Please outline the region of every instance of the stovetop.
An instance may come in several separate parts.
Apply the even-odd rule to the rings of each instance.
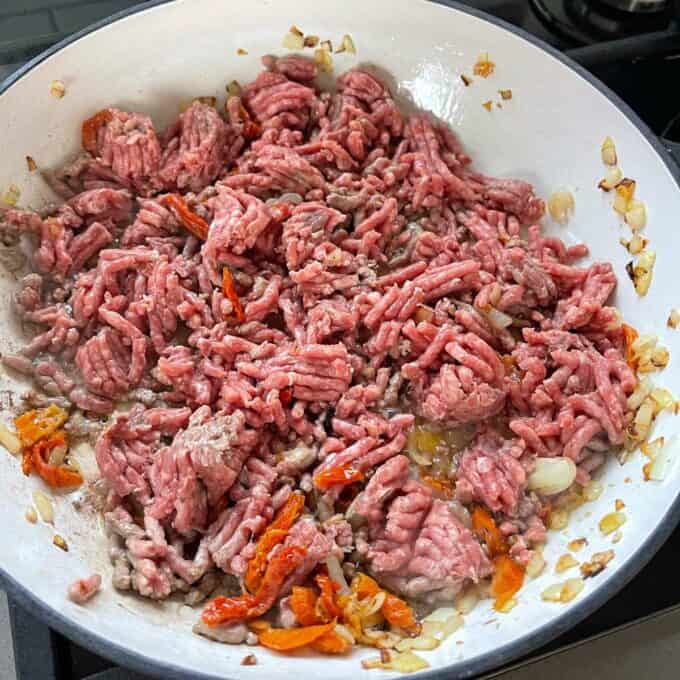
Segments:
[[[680,18],[680,0],[618,3],[623,5],[643,7],[650,11],[635,16],[613,9],[614,0],[464,0],[462,3],[488,12],[526,30],[573,57],[613,89],[658,135],[680,143]],[[50,45],[96,20],[138,3],[133,0],[1,0],[0,5],[0,78],[6,76],[22,63]],[[10,617],[13,630],[17,680],[143,680],[140,675],[116,668],[114,664],[87,651],[50,629],[14,603],[10,602]],[[603,607],[577,626],[532,655],[540,655],[629,623],[680,603],[680,581],[677,577],[677,557],[680,552],[680,532],[679,528],[635,579]]]

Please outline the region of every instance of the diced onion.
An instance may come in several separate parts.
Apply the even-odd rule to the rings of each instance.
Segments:
[[[503,330],[513,324],[513,318],[491,306],[487,311],[484,312],[492,326],[497,330]]]
[[[578,539],[574,539],[567,544],[568,549],[574,552],[580,551],[588,542],[586,538],[580,538]]]
[[[651,350],[656,346],[658,339],[655,335],[647,334],[641,334],[635,339],[631,345],[631,348],[634,354],[638,356],[642,355],[647,350]]]
[[[625,213],[625,221],[630,226],[633,231],[638,231],[644,228],[646,224],[646,208],[644,203],[640,201],[631,201]]]
[[[645,250],[640,255],[637,262],[633,267],[633,280],[636,292],[643,297],[648,291],[652,281],[653,268],[655,263],[656,253],[650,250]]]
[[[600,552],[593,554],[591,560],[581,565],[580,570],[583,577],[588,578],[593,577],[600,573],[614,557],[614,550],[608,550],[606,551]]]
[[[463,590],[455,599],[455,608],[462,614],[468,614],[475,608],[479,600],[479,595],[477,590],[473,585]]]
[[[65,443],[60,445],[56,446],[49,452],[49,457],[48,461],[50,465],[61,466],[64,462],[65,458],[68,448]]]
[[[414,462],[419,465],[425,467],[431,466],[432,462],[431,458],[428,458],[420,454],[417,449],[413,449],[409,448],[409,455]]]
[[[630,206],[634,196],[636,186],[636,182],[629,178],[624,178],[616,185],[615,192],[615,196],[613,206],[614,210],[624,216]]]
[[[652,391],[650,395],[657,407],[656,411],[660,412],[664,410],[671,411],[673,410],[675,403],[673,396],[668,389],[656,387]]]
[[[410,673],[419,671],[429,667],[428,662],[410,651],[398,653],[388,653],[376,658],[362,660],[362,667],[368,669],[375,668],[379,668],[387,670],[392,670],[403,673]]]
[[[344,639],[351,644],[354,644],[356,641],[350,630],[346,626],[342,624],[335,624],[334,631],[340,636]]]
[[[669,351],[664,347],[656,347],[652,352],[651,361],[654,366],[658,368],[665,368],[669,362],[670,356]]]
[[[669,315],[667,322],[667,326],[674,329],[680,324],[680,312],[676,309],[672,309]]]
[[[50,85],[50,94],[54,97],[58,99],[63,98],[65,94],[66,90],[65,85],[62,80],[53,80]]]
[[[564,582],[551,585],[541,593],[541,599],[546,601],[566,603],[574,599],[580,593],[584,586],[583,578],[572,578]]]
[[[579,563],[570,553],[565,553],[559,557],[556,563],[555,568],[555,573],[561,573],[579,565]]]
[[[25,519],[29,522],[33,524],[37,523],[37,514],[35,509],[33,506],[29,506],[26,511],[25,514]]]
[[[649,378],[645,377],[639,381],[639,382],[632,394],[628,397],[627,404],[627,410],[636,410],[650,394],[653,387]]]
[[[612,533],[621,527],[626,521],[626,517],[624,513],[620,512],[613,512],[607,514],[600,520],[599,525],[600,531],[605,535]]]
[[[648,472],[648,479],[655,481],[664,481],[674,462],[676,457],[677,439],[673,437],[664,445],[661,437],[662,444],[654,456]]]
[[[362,604],[361,609],[361,613],[364,618],[372,615],[381,610],[386,598],[386,593],[383,591],[379,591],[366,602],[366,604]]]
[[[333,64],[331,50],[324,47],[324,43],[321,43],[321,45],[314,53],[314,60],[323,72],[331,74],[333,71]]]
[[[35,490],[32,495],[33,502],[42,520],[46,523],[53,524],[54,520],[54,511],[53,506],[50,500],[43,492]]]
[[[8,205],[12,206],[16,206],[18,202],[21,195],[21,191],[14,183],[10,184],[5,193],[2,197],[2,202]]]
[[[591,480],[583,486],[582,495],[585,501],[589,502],[593,502],[599,498],[603,491],[603,485],[599,482],[595,480]]]
[[[21,451],[21,444],[16,434],[9,430],[4,424],[0,424],[0,444],[9,451],[12,455],[18,455]]]
[[[581,592],[584,586],[583,578],[573,578],[566,581],[560,593],[560,602],[565,603],[571,601]]]
[[[442,640],[446,640],[448,638],[461,627],[463,626],[464,621],[462,616],[456,613],[449,616],[445,618],[444,623],[444,627],[442,633]]]
[[[350,590],[344,575],[341,564],[337,558],[332,555],[326,558],[325,562],[328,570],[328,574],[332,581],[337,582],[340,586],[340,594],[348,594]]]
[[[615,188],[623,179],[623,174],[621,169],[617,166],[611,166],[613,167],[608,167],[605,173],[605,177],[599,182],[598,187],[605,191],[609,191]]]
[[[291,31],[284,36],[282,42],[282,46],[287,49],[296,50],[300,50],[304,48],[304,39],[303,35],[298,34]]]
[[[434,621],[426,619],[422,621],[421,628],[421,635],[429,637],[436,637],[440,639],[442,634],[444,631],[444,623],[441,621]]]
[[[638,373],[645,373],[652,372],[665,367],[670,359],[670,354],[666,348],[658,344],[658,337],[646,334],[638,337],[630,346],[631,353],[637,369]]]
[[[569,458],[564,457],[546,458],[539,457],[535,459],[535,466],[533,471],[528,478],[528,488],[544,495],[554,495],[562,492],[569,488],[575,480],[577,471],[575,463]]]
[[[489,58],[488,53],[479,55],[473,69],[474,74],[481,77],[486,78],[493,74],[495,69],[495,64]]]
[[[539,576],[543,571],[545,567],[546,562],[541,553],[537,549],[527,564],[525,568],[525,574],[531,578],[535,578]]]
[[[637,439],[644,440],[646,437],[652,422],[654,415],[654,403],[652,399],[648,397],[644,401],[636,413],[633,422],[634,433],[635,433]]]
[[[55,534],[53,538],[53,544],[65,552],[68,552],[69,549],[66,541],[60,534]]]
[[[558,602],[560,601],[560,595],[562,588],[562,584],[554,584],[545,589],[541,594],[541,599],[545,601]]]
[[[568,514],[582,505],[586,502],[585,498],[583,497],[580,489],[578,489],[574,486],[569,489],[565,492],[557,496],[554,505],[554,509],[563,511],[567,513],[567,521],[568,519]]]
[[[548,210],[553,220],[561,224],[566,224],[569,220],[574,211],[575,204],[573,196],[569,191],[561,190],[552,193],[548,200]]]
[[[565,510],[552,510],[548,517],[548,528],[555,530],[559,530],[563,529],[567,526],[569,519],[569,512]]]
[[[342,39],[340,46],[337,48],[336,53],[347,52],[351,54],[356,54],[356,48],[352,39],[350,35],[345,34]]]
[[[665,442],[665,437],[660,437],[648,442],[643,442],[640,447],[641,452],[647,457],[651,459],[654,459],[664,446]]]
[[[395,649],[400,652],[404,652],[410,650],[425,650],[427,651],[435,649],[439,646],[440,641],[433,637],[423,636],[422,635],[415,638],[405,638],[401,640],[396,644]]]
[[[636,233],[635,233],[628,243],[627,248],[630,253],[636,255],[640,253],[647,246],[648,242],[645,238]]]
[[[607,135],[602,144],[601,151],[601,156],[603,163],[609,166],[613,166],[617,164],[617,155],[615,145],[613,139]]]

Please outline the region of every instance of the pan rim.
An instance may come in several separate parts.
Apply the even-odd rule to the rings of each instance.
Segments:
[[[673,502],[652,532],[611,579],[583,599],[576,608],[559,615],[538,629],[502,646],[472,658],[419,673],[417,677],[429,680],[442,680],[446,678],[467,678],[496,669],[526,655],[549,642],[579,623],[614,596],[649,562],[680,522],[680,491]],[[19,605],[34,613],[52,628],[76,643],[117,664],[143,674],[175,680],[187,680],[187,669],[172,663],[167,663],[114,642],[74,621],[40,599],[27,588],[0,567],[0,585]],[[680,167],[659,139],[631,108],[614,92],[586,69],[552,46],[522,29],[477,9],[463,5],[456,0],[428,0],[434,3],[472,16],[508,31],[547,53],[585,80],[615,105],[638,130],[655,151],[671,175],[680,191]],[[147,0],[89,25],[37,55],[0,83],[0,95],[48,58],[91,33],[130,16],[168,3],[174,0]],[[220,675],[191,670],[189,676],[198,680],[236,680],[235,676]]]

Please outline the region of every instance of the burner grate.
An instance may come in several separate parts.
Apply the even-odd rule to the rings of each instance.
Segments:
[[[531,0],[530,4],[533,11],[546,28],[575,45],[588,45],[604,40],[612,40],[666,30],[673,20],[673,8],[669,3],[657,4],[657,11],[640,12],[618,9],[601,0]],[[623,1],[622,6],[631,6],[633,3]]]

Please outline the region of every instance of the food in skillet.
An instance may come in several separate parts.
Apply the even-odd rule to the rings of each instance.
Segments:
[[[181,591],[193,605],[209,597],[196,631],[223,642],[256,642],[281,652],[304,647],[335,655],[362,643],[405,652],[424,630],[415,612],[452,601],[471,589],[490,594],[497,609],[507,611],[545,537],[550,514],[578,498],[611,452],[643,440],[656,413],[673,405],[668,393],[637,390],[640,355],[650,362],[655,346],[635,349],[636,335],[608,303],[617,282],[610,263],[577,264],[588,249],[541,233],[544,203],[522,179],[496,179],[476,172],[453,131],[425,113],[403,114],[383,83],[367,70],[353,69],[338,77],[334,94],[316,88],[317,64],[297,56],[265,60],[266,70],[237,93],[232,83],[224,113],[198,99],[160,134],[149,117],[112,108],[98,112],[82,124],[83,155],[50,178],[65,202],[46,216],[13,207],[2,214],[3,234],[31,237],[33,273],[23,278],[15,306],[23,321],[40,329],[20,354],[2,357],[6,366],[31,376],[44,395],[31,394],[38,406],[16,420],[25,469],[54,487],[77,487],[83,479],[69,462],[68,443],[88,435],[96,441],[96,459],[108,492],[104,516],[110,537],[114,587],[159,600]],[[428,621],[426,633],[443,636],[454,624]]]

